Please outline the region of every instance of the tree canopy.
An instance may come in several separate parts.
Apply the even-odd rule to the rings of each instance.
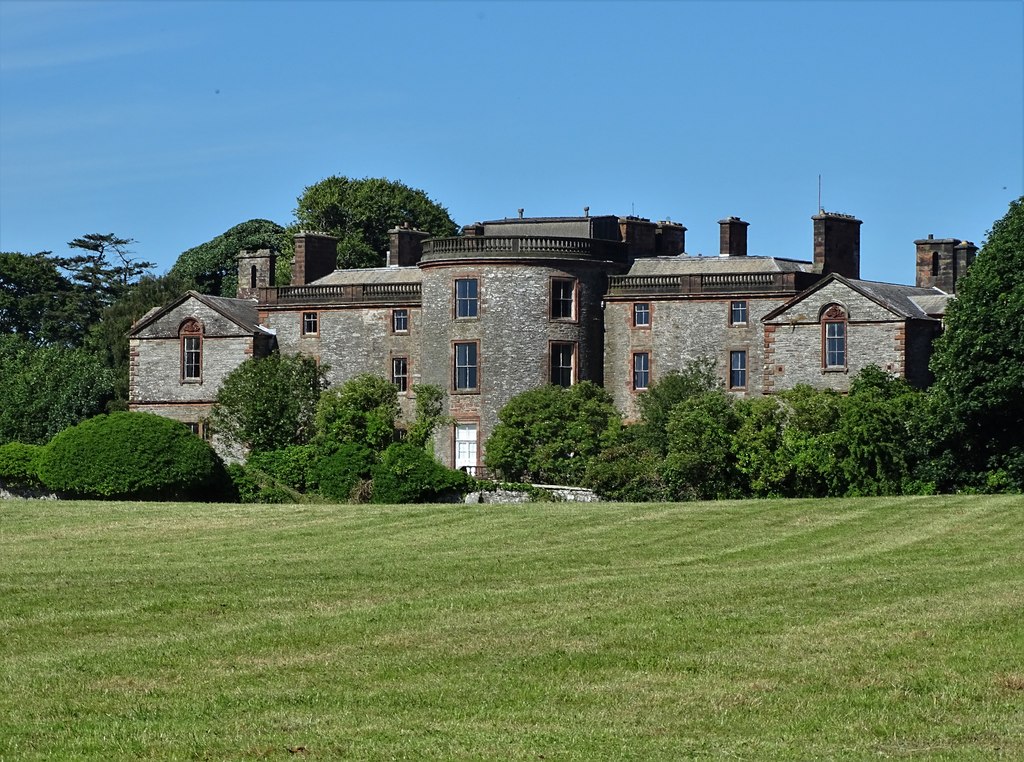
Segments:
[[[299,198],[294,212],[298,228],[325,232],[338,237],[338,266],[344,268],[383,266],[389,243],[388,230],[407,223],[436,237],[455,236],[458,228],[444,207],[430,199],[424,191],[412,188],[400,182],[379,178],[354,179],[342,176],[332,176],[306,188]]]
[[[269,249],[285,252],[292,250],[287,230],[277,223],[263,219],[252,219],[235,226],[207,242],[184,251],[179,257],[169,272],[185,279],[200,293],[218,296],[234,297],[237,292],[237,256],[242,249],[254,250]]]
[[[17,336],[0,336],[0,443],[18,441],[28,444],[43,444],[60,431],[102,411],[113,392],[113,374],[92,354],[83,349],[61,346],[36,347]]]
[[[230,441],[256,452],[282,449],[291,445],[306,444],[314,435],[314,419],[320,394],[326,387],[326,367],[318,366],[314,358],[300,355],[286,356],[276,352],[267,357],[247,360],[226,376],[218,393],[212,417],[215,432]]]
[[[937,380],[933,390],[938,479],[942,488],[1024,488],[1024,337],[1024,196],[1012,202],[1005,216],[994,224],[969,273],[958,282],[957,297],[951,301],[945,319],[946,331],[936,344],[931,366]]]
[[[485,461],[487,466],[500,472],[505,478],[545,483],[581,484],[590,460],[598,455],[620,426],[620,416],[606,390],[590,382],[585,381],[568,388],[550,385],[516,395],[498,412],[499,422],[488,440]]]

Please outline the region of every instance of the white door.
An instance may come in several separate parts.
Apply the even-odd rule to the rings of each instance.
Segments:
[[[457,423],[455,427],[455,469],[465,469],[470,475],[476,472],[477,460],[478,427],[476,423]]]

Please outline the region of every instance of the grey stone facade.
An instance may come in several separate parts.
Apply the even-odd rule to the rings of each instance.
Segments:
[[[140,320],[132,330],[131,407],[194,423],[207,414],[223,377],[247,358],[274,350],[311,355],[327,366],[332,385],[366,372],[390,378],[401,369],[403,417],[412,418],[417,384],[429,383],[447,391],[447,411],[454,423],[436,436],[435,451],[441,462],[473,468],[482,465],[485,441],[497,423],[498,410],[513,396],[546,383],[589,380],[605,386],[628,421],[637,417],[637,357],[641,354],[647,385],[698,360],[712,360],[723,386],[740,397],[768,394],[802,384],[845,391],[856,372],[873,363],[922,387],[930,381],[926,366],[948,297],[934,282],[953,286],[973,257],[973,244],[952,239],[923,239],[917,242],[918,286],[901,286],[860,280],[860,220],[823,212],[813,218],[813,243],[808,260],[748,256],[748,224],[733,216],[720,221],[721,256],[695,257],[684,254],[686,227],[673,223],[615,216],[505,219],[466,226],[461,237],[433,240],[408,227],[392,230],[388,267],[344,271],[331,269],[334,239],[322,233],[297,234],[291,286],[275,287],[273,252],[241,252],[238,300],[189,294]],[[184,378],[185,342],[193,319],[202,327],[202,377]]]

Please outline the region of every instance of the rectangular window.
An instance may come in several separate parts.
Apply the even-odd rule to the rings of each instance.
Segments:
[[[456,279],[455,283],[456,305],[456,318],[474,318],[478,316],[478,283],[477,279]]]
[[[745,389],[747,385],[747,351],[732,351],[730,354],[730,366],[729,389]]]
[[[576,280],[569,278],[552,278],[551,283],[550,314],[552,319],[569,320],[575,320],[575,302]]]
[[[314,335],[318,334],[318,312],[302,312],[302,335]]]
[[[455,343],[454,388],[458,391],[474,391],[478,389],[478,347],[477,342]]]
[[[550,346],[550,384],[569,388],[574,383],[574,366],[575,344],[566,342],[552,342]]]
[[[650,303],[635,303],[633,306],[633,323],[634,327],[649,327],[651,322]]]
[[[186,336],[182,338],[182,376],[183,380],[201,380],[201,338],[197,336]]]
[[[747,301],[732,301],[730,307],[730,325],[745,325],[748,321],[748,306]]]
[[[409,329],[409,316],[408,309],[394,309],[392,312],[392,331],[395,333],[406,333]]]
[[[650,380],[650,354],[646,352],[633,353],[633,386],[634,390],[643,390],[648,388]]]
[[[846,364],[846,322],[825,322],[825,366],[831,368],[844,368]]]
[[[391,375],[392,383],[397,387],[399,392],[403,393],[408,391],[408,362],[406,357],[396,357],[392,359],[392,373]]]

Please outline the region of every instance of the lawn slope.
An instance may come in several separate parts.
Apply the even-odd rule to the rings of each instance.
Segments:
[[[1024,758],[1024,499],[1018,497],[931,497],[927,498],[740,502],[672,505],[376,506],[244,506],[0,501],[0,759],[296,759],[478,758],[547,760],[737,758]]]

